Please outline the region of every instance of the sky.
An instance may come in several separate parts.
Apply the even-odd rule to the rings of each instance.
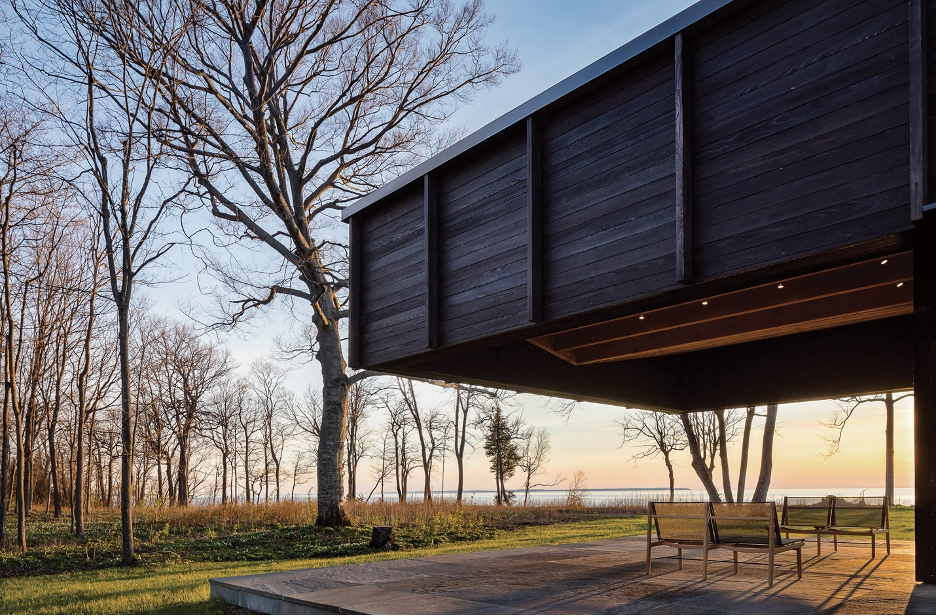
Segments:
[[[686,0],[579,0],[488,0],[486,10],[497,15],[488,37],[492,44],[507,38],[518,51],[524,68],[491,92],[482,92],[456,112],[450,123],[469,134],[694,3]],[[858,411],[845,431],[842,450],[830,459],[822,456],[832,430],[822,425],[838,407],[834,400],[782,405],[779,411],[772,488],[867,488],[884,492],[884,404],[870,404]],[[541,397],[518,396],[526,422],[549,429],[553,446],[547,474],[571,476],[578,468],[586,472],[588,488],[658,487],[667,485],[666,471],[661,459],[631,460],[635,447],[623,446],[616,421],[622,412],[621,408],[585,403],[567,420],[552,411]],[[273,351],[272,338],[285,330],[285,311],[271,313],[226,340],[235,359],[243,364]],[[912,487],[912,398],[899,402],[896,415],[896,487]],[[494,482],[480,448],[470,457],[466,471],[466,486],[470,489],[490,489]],[[190,284],[169,285],[158,292],[157,305],[171,312],[173,306],[186,302],[196,289]],[[677,454],[676,487],[702,489],[685,454]],[[761,421],[756,424],[747,479],[748,486],[755,484],[760,462]],[[297,365],[291,376],[291,385],[298,393],[310,382],[316,382],[315,370],[310,365]],[[445,489],[453,488],[455,480],[454,458],[446,460]],[[429,393],[433,403],[445,407],[450,404],[446,393]],[[738,446],[729,450],[733,473],[737,472]],[[441,472],[433,479],[436,490],[441,486]]]

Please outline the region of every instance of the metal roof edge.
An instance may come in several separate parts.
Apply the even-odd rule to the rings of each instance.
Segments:
[[[707,16],[734,0],[700,0],[694,4],[661,23],[510,111],[377,189],[365,195],[344,209],[341,214],[342,221],[346,221],[351,217],[384,197],[414,181],[436,168],[588,83]]]

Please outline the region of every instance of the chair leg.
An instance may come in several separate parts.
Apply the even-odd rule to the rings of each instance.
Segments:
[[[737,551],[733,551],[733,564],[734,574],[738,574],[738,553]]]
[[[646,560],[645,575],[649,575],[651,570],[651,560],[652,538],[651,534],[652,530],[652,504],[648,506],[648,511],[646,535],[647,544],[646,551]]]
[[[703,580],[707,580],[708,550],[709,552],[707,545],[703,549]]]
[[[886,541],[887,553],[889,556],[891,548],[890,543],[890,539],[889,528],[885,533]]]
[[[837,551],[837,533],[833,533],[834,551]]]
[[[768,580],[768,586],[772,587],[773,583],[774,573],[774,550],[769,548]]]
[[[872,560],[874,560],[876,556],[876,535],[873,533],[871,533],[871,540],[872,538],[871,546],[871,550]]]
[[[796,549],[797,565],[797,571],[798,579],[802,579],[802,555],[801,548]]]
[[[683,569],[683,552],[682,548],[677,548],[678,550],[678,569],[681,570]]]
[[[821,556],[821,533],[817,531],[817,556]]]

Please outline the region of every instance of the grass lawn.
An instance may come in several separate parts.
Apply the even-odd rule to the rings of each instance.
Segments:
[[[52,563],[62,558],[57,573],[17,572],[26,558],[6,551],[0,554],[0,613],[190,613],[223,614],[228,607],[222,602],[209,597],[208,578],[454,553],[580,542],[645,533],[645,518],[629,512],[628,517],[602,517],[571,522],[505,524],[464,535],[464,529],[473,525],[461,519],[452,529],[436,528],[428,530],[419,525],[396,529],[404,549],[387,552],[375,552],[366,547],[365,526],[345,531],[329,544],[311,536],[303,536],[301,541],[282,540],[296,529],[288,526],[264,529],[212,538],[213,531],[187,538],[172,537],[142,543],[143,552],[140,565],[128,568],[117,568],[109,554],[105,565],[86,559],[85,570],[70,571],[73,555],[68,546],[47,539],[46,556]],[[894,507],[891,511],[892,538],[913,540],[913,507]],[[317,553],[315,558],[282,557],[271,546],[292,544],[286,555],[298,552]],[[42,558],[42,547],[27,552],[29,559]],[[232,545],[232,536],[241,540]]]
[[[633,535],[645,531],[645,523],[638,518],[625,519],[607,519],[524,527],[509,531],[496,530],[493,538],[400,551],[380,552],[341,557],[250,562],[189,562],[145,564],[127,569],[114,568],[49,575],[30,575],[0,579],[0,613],[138,613],[223,614],[226,604],[209,596],[208,578],[241,575],[433,555],[587,541]]]

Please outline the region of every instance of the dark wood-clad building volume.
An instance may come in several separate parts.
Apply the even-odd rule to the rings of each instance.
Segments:
[[[409,376],[482,384],[535,393],[676,412],[825,398],[915,388],[917,578],[936,583],[936,260],[935,208],[927,185],[936,183],[936,77],[936,0],[703,0],[352,205],[342,216],[350,223],[352,287],[350,365]]]

